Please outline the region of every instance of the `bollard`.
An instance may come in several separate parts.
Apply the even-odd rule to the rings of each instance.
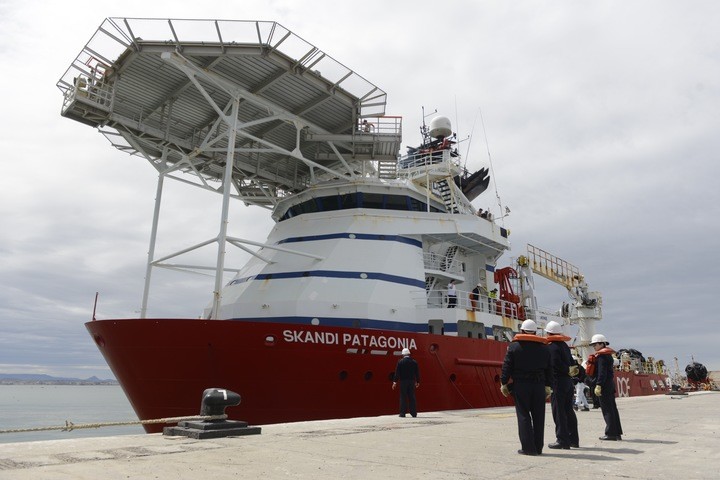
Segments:
[[[261,427],[248,427],[247,422],[223,419],[219,420],[197,421],[180,421],[176,427],[165,427],[162,435],[171,436],[184,436],[197,439],[216,438],[257,434],[261,433]],[[211,416],[224,415],[226,407],[240,405],[241,398],[239,394],[222,388],[210,388],[203,391],[200,414],[204,416]]]
[[[240,404],[241,398],[239,394],[225,389],[213,388],[204,390],[201,403],[200,415],[204,416],[219,415],[225,414],[225,408],[231,406],[236,406]]]

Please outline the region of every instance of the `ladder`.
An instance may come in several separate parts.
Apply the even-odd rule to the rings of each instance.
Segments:
[[[435,185],[442,199],[448,213],[459,213],[458,205],[455,200],[455,196],[451,185],[447,178],[435,182]]]

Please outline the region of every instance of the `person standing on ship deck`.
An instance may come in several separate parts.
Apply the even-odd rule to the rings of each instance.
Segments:
[[[533,320],[525,320],[521,326],[521,332],[515,335],[512,342],[508,347],[502,367],[500,392],[507,398],[510,394],[508,384],[509,380],[513,379],[513,392],[515,399],[515,406],[518,424],[518,432],[522,448],[517,453],[527,455],[541,455],[544,441],[545,402],[552,392],[551,385],[553,381],[553,376],[550,352],[546,344],[545,339],[536,335],[537,325]]]
[[[496,302],[498,289],[493,289],[488,295],[488,303],[489,313],[496,313]]]
[[[600,398],[600,407],[606,424],[605,435],[599,440],[619,441],[623,433],[615,398],[614,365],[613,355],[614,351],[608,347],[609,343],[603,334],[597,334],[592,337],[590,344],[595,350],[596,360],[596,385],[593,392]]]
[[[553,392],[551,396],[551,404],[552,414],[555,425],[556,441],[547,446],[551,449],[562,449],[579,448],[579,438],[577,420],[573,407],[573,393],[574,389],[572,378],[578,374],[579,368],[566,342],[571,338],[563,335],[561,326],[558,322],[550,321],[545,327],[554,375]]]
[[[448,303],[448,308],[455,308],[457,303],[457,292],[454,281],[450,281],[448,285],[447,291]]]
[[[405,347],[402,351],[403,358],[399,360],[396,366],[392,388],[394,390],[399,382],[400,390],[400,406],[399,417],[405,417],[408,410],[413,418],[417,416],[415,389],[419,387],[420,381],[419,367],[417,363],[411,356],[410,350]]]
[[[474,311],[480,310],[480,288],[481,284],[478,284],[472,291],[470,294],[471,306]]]

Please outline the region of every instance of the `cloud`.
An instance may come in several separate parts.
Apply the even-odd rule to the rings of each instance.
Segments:
[[[499,214],[495,191],[512,213],[505,221],[512,232],[513,257],[523,253],[526,242],[534,244],[579,265],[593,289],[603,292],[605,318],[598,326],[615,345],[632,347],[668,361],[677,355],[681,367],[693,357],[712,368],[720,370],[716,319],[712,312],[717,282],[720,195],[717,188],[720,114],[720,44],[716,32],[720,8],[715,2],[695,2],[692,8],[673,2],[559,2],[541,7],[532,2],[385,2],[370,0],[357,5],[318,0],[311,9],[291,0],[242,5],[245,18],[276,20],[388,92],[388,115],[403,115],[405,146],[418,143],[423,108],[450,116],[461,138],[473,137],[460,145],[470,169],[492,164],[495,176],[491,189],[475,202]],[[95,292],[100,292],[97,318],[131,317],[139,312],[157,175],[148,162],[115,150],[95,130],[60,117],[61,96],[54,84],[109,12],[87,11],[48,1],[24,2],[3,2],[0,27],[5,39],[0,47],[2,115],[0,195],[0,368],[40,368],[54,374],[111,376],[82,324],[92,318]],[[165,193],[159,255],[206,239],[218,226],[217,201],[175,184]],[[156,270],[151,315],[197,317],[209,299],[213,281]],[[228,18],[227,2],[127,2],[120,13],[129,17]],[[272,227],[267,210],[241,207],[232,211],[235,236],[262,241]],[[542,285],[540,304],[557,307],[567,297],[562,286]],[[241,265],[248,255],[233,251],[231,262]],[[212,248],[197,258],[213,258]]]

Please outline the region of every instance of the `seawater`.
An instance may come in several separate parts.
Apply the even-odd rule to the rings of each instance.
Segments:
[[[0,385],[0,430],[42,427],[53,427],[64,426],[66,421],[78,424],[137,421],[137,417],[120,386],[114,385]],[[0,443],[23,442],[123,435],[144,434],[144,429],[139,425],[130,425],[61,431],[55,430],[18,433],[0,433]]]

